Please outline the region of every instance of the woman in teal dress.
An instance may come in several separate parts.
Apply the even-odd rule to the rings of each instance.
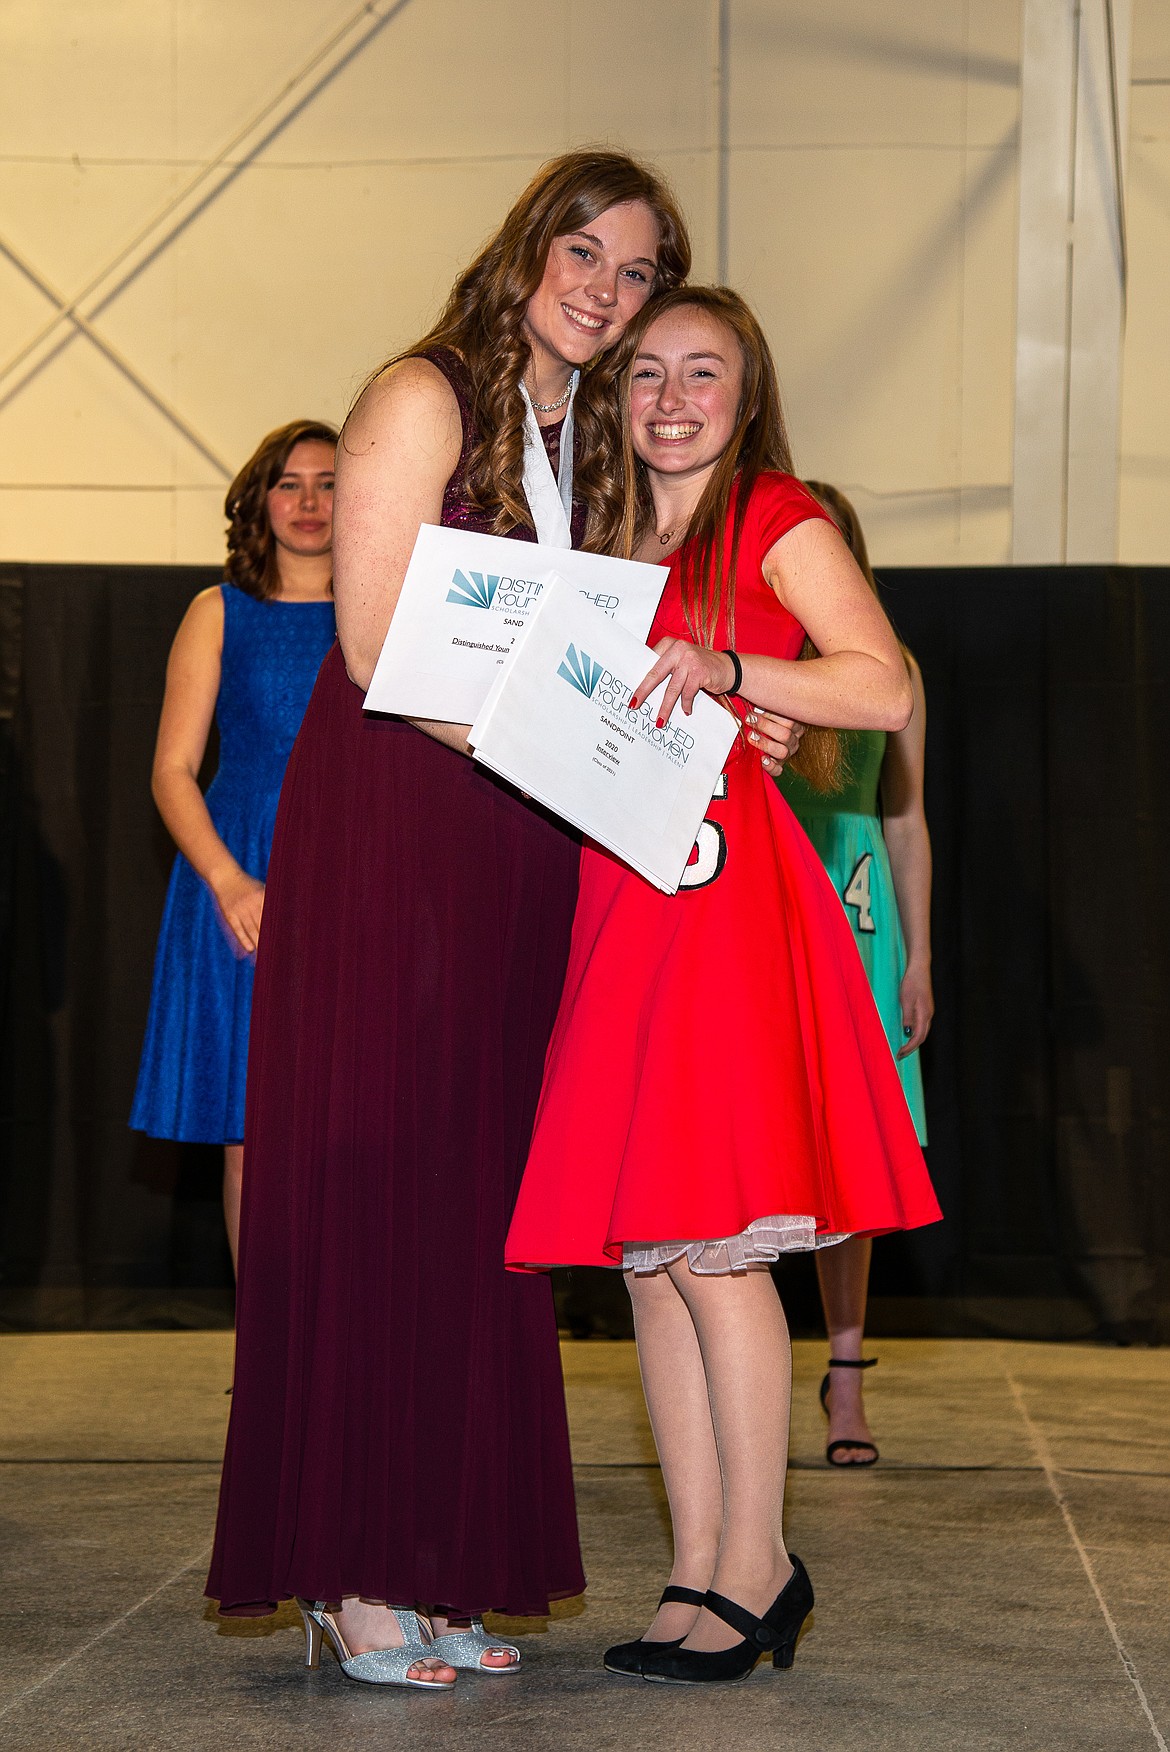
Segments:
[[[236,1257],[243,1155],[245,1081],[254,963],[276,812],[284,771],[321,663],[335,640],[332,589],[332,508],[335,429],[318,421],[297,420],[268,434],[231,484],[224,507],[229,522],[226,582],[198,593],[187,610],[171,649],[152,774],[154,800],[178,848],[160,928],[148,1020],[130,1124],[153,1137],[224,1146],[224,1214],[233,1261]],[[220,763],[205,796],[197,782],[214,716],[220,735]]]
[[[919,1049],[933,1017],[930,938],[931,850],[923,803],[925,698],[920,668],[909,651],[903,648],[915,695],[911,722],[901,732],[860,731],[842,735],[846,782],[838,793],[819,793],[789,769],[778,782],[828,871],[843,902],[899,1072],[920,1143],[927,1143]],[[839,1467],[874,1465],[879,1456],[865,1415],[861,1372],[877,1359],[861,1359],[872,1240],[851,1236],[845,1243],[817,1251],[818,1276],[830,1345],[830,1364],[821,1386],[821,1402],[829,1418],[828,1461]],[[856,510],[844,495],[824,482],[805,483],[835,520],[875,593],[876,586]]]

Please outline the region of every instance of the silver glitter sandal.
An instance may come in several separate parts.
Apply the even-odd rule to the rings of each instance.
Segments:
[[[454,1668],[491,1675],[516,1673],[521,1667],[521,1652],[516,1646],[488,1638],[481,1619],[473,1617],[469,1627],[448,1632],[433,1639],[427,1651]],[[515,1658],[506,1666],[484,1666],[482,1657],[488,1653],[508,1653]]]
[[[409,1669],[422,1659],[439,1659],[449,1666],[455,1663],[435,1654],[433,1647],[425,1638],[417,1616],[412,1610],[396,1607],[392,1609],[405,1639],[402,1647],[351,1654],[325,1601],[312,1602],[297,1599],[306,1634],[305,1667],[315,1670],[319,1667],[323,1638],[328,1637],[342,1671],[350,1679],[370,1684],[406,1686],[430,1690],[451,1689],[456,1682],[409,1677]]]

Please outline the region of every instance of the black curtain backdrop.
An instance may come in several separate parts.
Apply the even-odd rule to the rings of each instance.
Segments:
[[[1165,1342],[1170,1336],[1170,1185],[1167,1114],[1170,1091],[1170,848],[1166,778],[1170,748],[1170,568],[887,569],[882,577],[890,614],[922,664],[928,697],[927,807],[935,846],[936,1025],[924,1056],[932,1170],[947,1217],[937,1228],[875,1245],[873,1331]],[[222,1237],[219,1152],[148,1142],[126,1130],[171,848],[149,797],[149,772],[167,649],[190,597],[218,575],[214,568],[14,566],[0,570],[0,1324],[12,1327],[200,1325],[230,1320],[230,1270]],[[560,1279],[562,1317],[578,1332],[628,1330],[618,1274],[571,1273]],[[808,1259],[778,1270],[797,1330],[816,1327],[814,1276]]]
[[[168,648],[190,598],[221,575],[218,568],[30,566],[0,568],[5,662],[14,708],[0,761],[4,814],[0,826],[0,1043],[0,1322],[9,1326],[62,1327],[208,1324],[231,1321],[231,1270],[222,1238],[220,1153],[150,1142],[126,1126],[146,1015],[154,946],[173,849],[150,798],[150,771]]]

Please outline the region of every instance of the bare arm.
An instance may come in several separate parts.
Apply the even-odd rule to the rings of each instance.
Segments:
[[[800,721],[846,728],[901,730],[912,714],[912,694],[900,648],[885,616],[836,527],[818,519],[800,523],[777,542],[763,560],[763,575],[782,604],[805,629],[820,656],[803,662],[750,656],[744,661],[745,695],[755,704],[782,711]]]
[[[804,628],[821,655],[805,662],[740,652],[743,675],[740,693],[750,704],[801,722],[844,728],[901,730],[909,719],[914,699],[899,646],[880,607],[836,528],[820,519],[803,522],[776,542],[763,561],[763,575],[781,602]],[[699,688],[720,695],[731,684],[735,672],[729,658],[674,639],[659,644],[660,659],[635,692],[640,701],[669,674],[672,678],[662,701],[666,719],[678,698],[688,713]]]
[[[168,660],[165,691],[152,770],[152,795],[169,832],[184,856],[210,888],[225,919],[243,950],[253,953],[258,937],[265,885],[242,869],[215,829],[198,783],[220,685],[224,616],[222,595],[218,586],[201,592],[191,603],[175,637]]]
[[[904,1031],[909,1028],[899,1057],[916,1049],[929,1032],[934,1009],[931,974],[930,912],[932,871],[931,846],[924,808],[925,694],[920,670],[913,658],[909,659],[914,706],[909,725],[890,736],[881,772],[883,825],[908,960],[901,990]]]
[[[339,639],[350,678],[364,690],[368,687],[394,611],[419,526],[441,522],[443,492],[458,462],[463,437],[458,403],[444,375],[426,359],[406,359],[378,378],[363,394],[347,423],[338,449],[334,505],[334,588]],[[466,726],[416,721],[422,731],[467,754]]]

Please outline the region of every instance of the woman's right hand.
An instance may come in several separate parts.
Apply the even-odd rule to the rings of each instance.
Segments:
[[[900,1060],[918,1050],[929,1033],[934,1013],[934,999],[930,969],[912,965],[907,966],[900,988],[900,1003],[903,1026],[903,1044],[895,1056]]]
[[[239,868],[213,885],[213,894],[222,918],[244,954],[254,955],[257,949],[266,885]]]
[[[735,682],[737,668],[727,654],[697,645],[686,639],[663,637],[652,647],[658,660],[630,696],[629,707],[631,711],[638,709],[664,680],[668,684],[658,711],[658,728],[668,723],[675,705],[681,701],[683,712],[690,716],[698,692],[703,691],[716,697],[724,695]]]

